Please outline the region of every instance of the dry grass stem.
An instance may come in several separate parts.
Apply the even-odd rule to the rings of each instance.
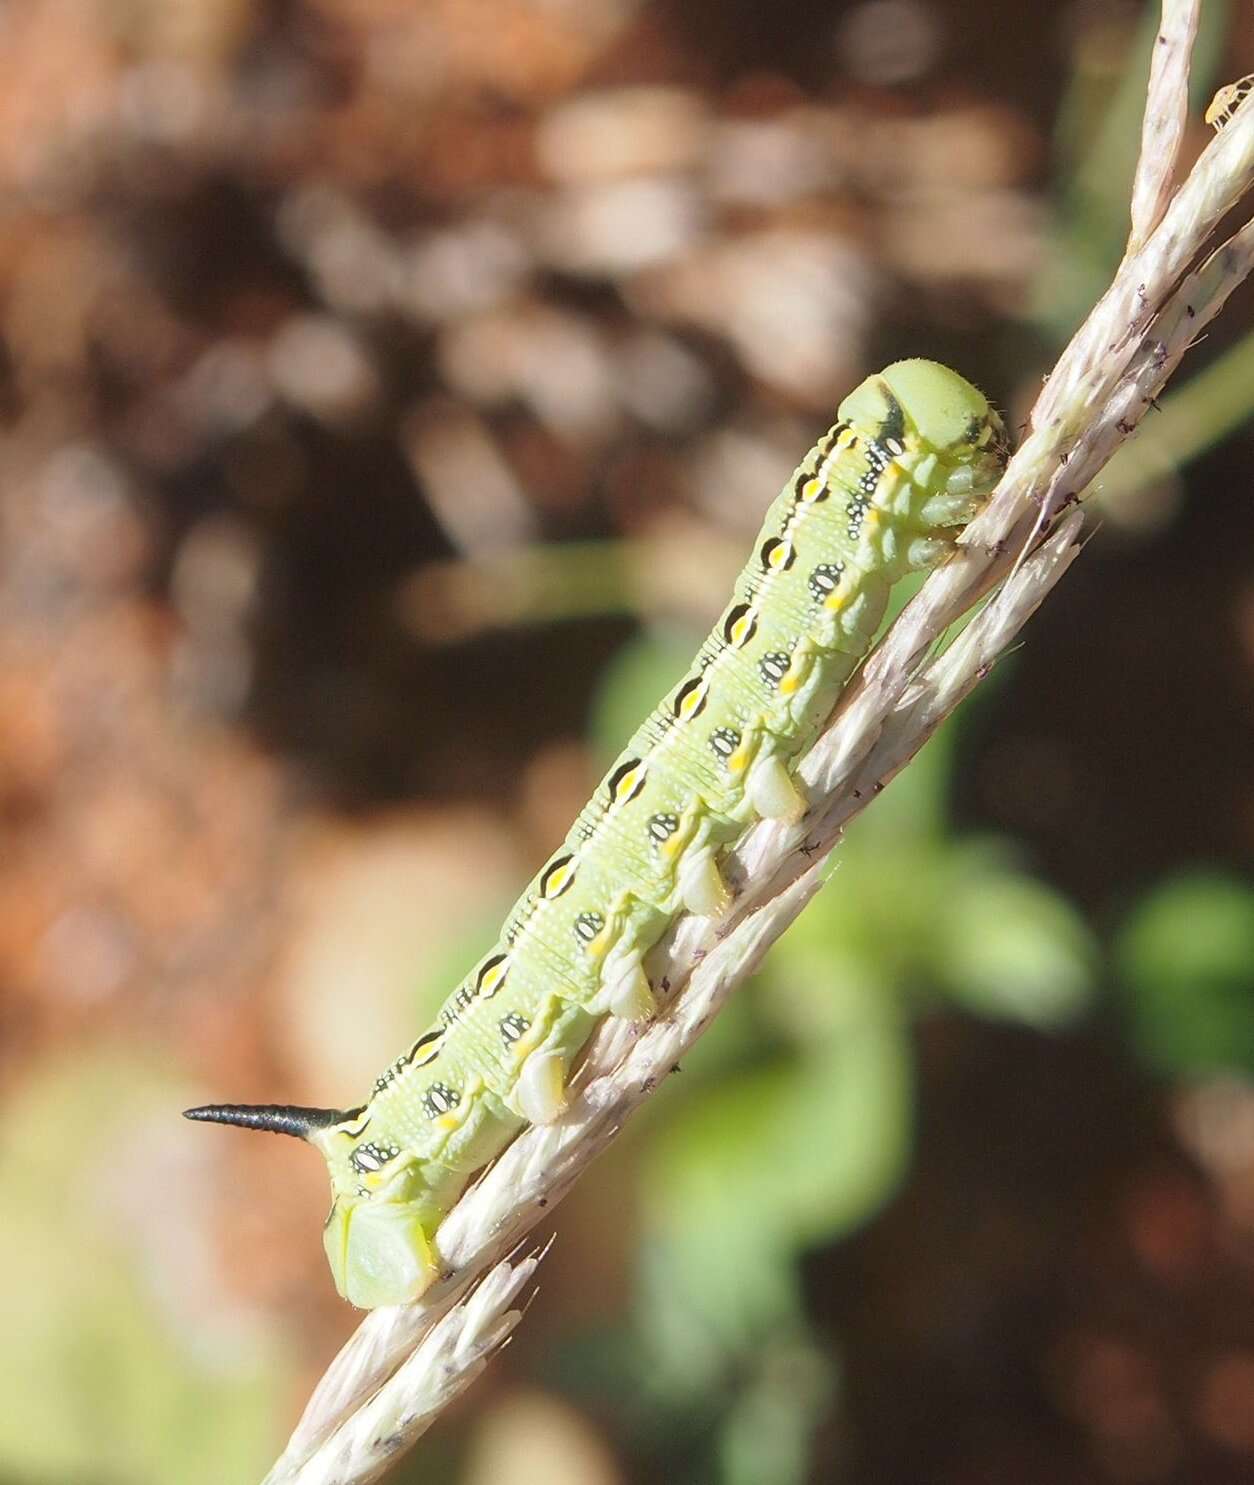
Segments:
[[[1187,88],[1190,60],[1200,17],[1200,0],[1184,0],[1179,5],[1165,6],[1152,54],[1138,161],[1131,196],[1131,228],[1128,245],[1129,251],[1138,249],[1161,219],[1171,193],[1173,177],[1187,119]]]
[[[733,913],[714,931],[708,920],[682,918],[649,959],[651,977],[671,992],[662,1015],[644,1030],[608,1021],[591,1046],[566,1115],[552,1126],[528,1128],[462,1198],[438,1232],[446,1274],[416,1305],[372,1312],[329,1368],[267,1485],[353,1484],[373,1478],[478,1371],[518,1318],[509,1306],[533,1267],[502,1263],[692,1045],[710,1019],[824,882],[824,862],[843,830],[990,669],[1081,550],[1083,514],[1069,510],[1139,421],[1199,331],[1254,266],[1254,225],[1248,225],[1191,271],[1218,224],[1254,183],[1254,108],[1243,108],[1207,147],[1173,198],[1167,200],[1181,133],[1196,0],[1166,0],[1150,83],[1129,250],[1110,287],[1063,353],[1032,414],[1028,433],[985,512],[971,524],[954,559],[933,574],[871,655],[800,770],[812,807],[796,827],[763,822],[748,831],[727,866],[739,894]],[[947,628],[993,593],[952,646],[935,653]],[[466,1299],[479,1274],[490,1276]]]
[[[536,1270],[541,1255],[533,1255],[517,1262],[502,1261],[492,1269],[474,1291],[430,1327],[387,1385],[356,1412],[350,1426],[340,1430],[297,1475],[303,1485],[367,1485],[378,1478],[419,1437],[451,1401],[475,1380],[493,1354],[503,1346],[523,1313],[513,1304]]]

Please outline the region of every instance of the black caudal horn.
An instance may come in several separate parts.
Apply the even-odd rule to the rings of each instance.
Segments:
[[[219,1123],[279,1133],[307,1140],[313,1132],[337,1125],[352,1117],[355,1111],[274,1105],[251,1106],[222,1104],[202,1106],[184,1111],[184,1117],[194,1120]]]

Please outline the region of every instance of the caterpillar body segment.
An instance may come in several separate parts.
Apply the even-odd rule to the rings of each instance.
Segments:
[[[367,1104],[350,1112],[216,1106],[190,1111],[193,1116],[298,1134],[323,1151],[334,1195],[324,1241],[337,1287],[353,1304],[368,1308],[416,1299],[439,1272],[438,1227],[471,1173],[495,1157],[524,1124],[557,1118],[565,1106],[568,1073],[599,1019],[608,1013],[643,1020],[656,1009],[643,958],[682,909],[716,918],[731,901],[719,867],[720,854],[757,818],[798,819],[807,805],[793,772],[869,645],[898,578],[941,560],[999,479],[1007,455],[1002,422],[974,386],[937,363],[912,359],[867,379],[842,402],[837,419],[776,498],[728,605],[690,667],[634,735],[570,830],[512,910],[496,944],[446,1000],[434,1024],[378,1078]]]

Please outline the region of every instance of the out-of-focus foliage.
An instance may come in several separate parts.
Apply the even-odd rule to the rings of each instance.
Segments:
[[[160,1069],[158,1058],[117,1049],[61,1059],[27,1082],[0,1129],[0,1187],[6,1194],[0,1233],[0,1268],[6,1275],[4,1345],[0,1347],[0,1455],[6,1478],[35,1482],[170,1480],[202,1485],[247,1478],[274,1443],[281,1353],[257,1314],[244,1304],[223,1308],[212,1252],[212,1194],[169,1122],[170,1106],[188,1091]]]
[[[1146,894],[1122,926],[1115,947],[1116,961],[1125,990],[1127,1012],[1135,1045],[1153,1067],[1168,1075],[1194,1076],[1224,1071],[1254,1074],[1254,884],[1216,873],[1195,872],[1167,881]]]

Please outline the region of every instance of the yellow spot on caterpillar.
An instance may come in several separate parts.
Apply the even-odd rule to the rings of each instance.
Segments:
[[[500,986],[504,979],[508,969],[508,959],[504,955],[495,962],[489,963],[480,974],[477,989],[489,996],[493,995]]]
[[[757,629],[758,617],[751,604],[745,603],[737,606],[730,611],[723,626],[723,637],[726,644],[733,648],[741,648],[751,640]]]
[[[731,627],[729,632],[732,645],[737,648],[741,647],[745,642],[753,627],[754,622],[752,614],[746,614],[736,621]]]
[[[825,490],[825,485],[823,481],[817,478],[811,478],[801,488],[801,503],[813,503],[822,498]]]
[[[743,745],[738,748],[727,758],[726,763],[727,770],[734,774],[743,772],[749,761],[748,751]]]
[[[616,802],[622,803],[631,800],[643,777],[643,765],[637,765],[619,778],[616,782],[615,793]]]
[[[767,549],[766,562],[769,569],[774,572],[785,571],[791,566],[794,554],[791,544],[783,540],[778,540]]]
[[[680,720],[687,721],[698,715],[707,704],[709,688],[707,681],[699,680],[687,685],[679,696],[676,708],[676,714]]]
[[[447,1131],[455,1131],[461,1126],[462,1120],[455,1114],[448,1114],[439,1118],[437,1122],[440,1128]]]
[[[855,446],[857,441],[857,435],[853,427],[847,426],[841,431],[836,440],[835,447],[840,450],[847,450]]]
[[[830,594],[824,601],[824,608],[832,612],[839,612],[845,605],[846,600],[838,590]]]
[[[576,865],[572,856],[565,856],[552,863],[543,874],[539,884],[540,894],[543,899],[551,901],[557,898],[572,885],[576,874]]]

